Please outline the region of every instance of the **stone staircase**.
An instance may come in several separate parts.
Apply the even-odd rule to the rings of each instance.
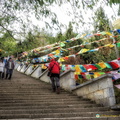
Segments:
[[[19,120],[17,119],[26,120],[32,119],[37,120],[120,120],[120,111],[113,111],[108,108],[109,107],[104,107],[100,106],[89,100],[81,98],[63,90],[62,89],[61,94],[58,94],[51,92],[51,85],[48,84],[35,79],[15,71],[14,72],[12,80],[0,80],[0,120],[9,119]],[[100,118],[96,118],[96,114],[100,114]]]

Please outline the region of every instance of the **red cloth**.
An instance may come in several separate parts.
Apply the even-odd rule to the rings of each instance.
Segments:
[[[96,70],[98,68],[91,64],[84,64],[86,65],[82,65],[89,71],[92,70]]]
[[[60,66],[58,62],[53,59],[51,59],[51,61],[49,65],[48,69],[51,70],[51,74],[52,73],[60,74]],[[51,69],[52,67],[52,71]],[[54,65],[54,66],[53,67],[53,65]]]
[[[119,65],[114,62],[108,62],[112,67],[114,69],[118,69],[119,67]]]
[[[78,80],[78,75],[73,76],[75,77],[75,80]]]
[[[120,60],[120,58],[117,59]]]

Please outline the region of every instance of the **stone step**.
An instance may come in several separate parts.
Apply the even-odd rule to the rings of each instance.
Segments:
[[[106,117],[99,118],[93,117],[69,117],[65,118],[44,118],[38,119],[40,118],[36,119],[21,119],[24,120],[120,120],[120,117],[110,117],[112,118]],[[19,120],[17,119],[9,119],[12,120]],[[7,120],[9,120],[8,118]]]
[[[62,113],[58,114],[60,113],[56,114],[58,113],[44,114],[40,114],[42,113],[37,114],[33,114],[29,113],[30,114],[6,114],[8,115],[4,114],[0,115],[0,119],[11,119],[16,118],[16,120],[19,120],[17,119],[22,118],[21,120],[25,119],[26,117],[26,119],[30,118],[34,118],[34,119],[37,118],[36,120],[42,120],[41,118],[43,118],[43,120],[47,120],[47,119],[50,120],[62,120],[60,119],[65,120],[65,119],[69,120],[73,120],[71,119],[75,120],[77,119],[80,120],[120,120],[120,116],[118,115],[108,115],[110,114],[106,115],[104,115],[102,116],[101,114],[100,118],[97,118],[96,116],[96,112],[95,114],[89,113],[85,114],[85,117],[83,117],[83,114],[76,113],[66,114]],[[88,116],[89,115],[91,116]]]
[[[23,90],[27,91],[28,88],[30,90],[28,91],[35,90],[39,90],[37,91],[41,90],[46,90],[47,91],[51,89],[51,86],[47,87],[43,86],[43,88],[40,87],[42,86],[38,87],[34,86],[36,87],[23,87],[25,88],[20,87],[16,87],[10,86],[12,87],[8,87],[4,86],[6,87],[1,88],[3,87],[0,88],[0,92],[3,91],[7,91],[11,90],[9,91],[18,90],[25,91]],[[69,93],[69,92],[62,89],[61,90],[61,91],[65,91],[65,92]],[[41,92],[42,92],[43,91],[41,91]]]
[[[11,89],[13,88],[9,89],[5,89],[5,88],[1,90],[0,89],[0,93],[4,93],[3,92],[5,93],[10,92],[8,93],[17,92],[33,92],[34,94],[35,90],[37,92],[43,93],[41,88],[38,88],[36,89],[37,88],[33,89],[35,88],[27,89],[28,88],[24,89],[19,88],[21,89],[17,88],[19,89]],[[49,93],[52,89],[43,89],[44,93],[47,92]],[[63,92],[67,94],[69,94],[69,93],[63,90],[60,91]]]
[[[49,93],[38,93],[34,94],[32,93],[28,93],[24,94],[26,93],[22,93],[18,94],[20,93],[16,94],[18,93],[12,94],[7,94],[7,96],[5,92],[5,94],[3,93],[0,94],[0,100],[5,100],[20,99],[61,99],[59,98],[63,99],[67,99],[71,100],[69,99],[73,100],[86,101],[91,101],[89,99],[85,99],[80,97],[69,94],[67,94],[61,95],[63,94],[55,95],[57,94],[52,92],[51,94]],[[10,97],[11,96],[13,97]]]
[[[14,84],[15,81],[9,81],[12,83],[5,83],[4,81],[2,85],[0,81],[0,86],[1,88],[0,89],[5,87],[8,88],[13,88],[11,87],[16,88],[27,88],[25,87],[32,88],[30,87],[36,88],[40,88],[38,87],[42,88],[40,87],[44,88],[45,87],[46,88],[51,86],[51,84],[45,84],[47,83],[40,84],[42,83],[38,82],[35,84],[29,83],[31,84],[26,83],[28,84],[22,84],[18,82],[17,82]],[[35,82],[36,82],[34,79],[32,80]],[[29,80],[29,82],[30,82],[30,81]]]
[[[37,93],[31,94],[33,93],[29,94],[31,93],[6,93],[4,94],[0,94],[0,97],[4,97],[5,95],[5,97],[10,96],[14,97],[17,96],[24,96],[22,97],[26,96],[30,96],[34,97],[38,96],[45,97],[60,97],[58,98],[63,97],[66,98],[64,97],[69,97],[70,96],[71,98],[72,95],[65,94],[65,95],[62,93],[58,95],[55,94],[57,93],[53,93],[43,94]]]
[[[85,103],[83,104],[88,103],[89,104],[90,103],[94,103],[91,101],[75,101],[77,100],[73,101],[63,101],[60,99],[59,101],[53,100],[13,100],[9,101],[11,100],[7,101],[0,101],[0,104],[5,104],[14,103],[12,104],[21,103],[25,103],[23,104],[28,103],[34,103],[32,104],[37,103],[48,104],[46,103],[53,104],[81,104]]]
[[[23,110],[25,109],[13,110],[0,110],[0,115],[5,114],[15,114],[30,113],[34,113],[32,114],[37,113],[47,113],[45,114],[50,113],[63,113],[67,112],[65,113],[72,112],[76,112],[80,111],[85,112],[96,112],[103,111],[107,111],[110,109],[108,108],[107,108],[103,107],[105,108],[99,107],[93,107],[91,108],[56,108],[58,109],[49,108],[35,109]]]
[[[47,96],[49,95],[44,96],[40,95],[42,96],[37,96],[36,94],[36,97],[33,97],[33,95],[29,96],[21,95],[23,96],[12,96],[12,97],[1,94],[0,99],[0,101],[4,101],[13,100],[31,100],[29,99],[34,100],[47,100],[45,99],[49,100],[47,99],[54,100],[60,100],[60,98],[59,96]],[[79,101],[91,101],[88,99],[82,99],[78,97],[70,96],[63,96],[65,97],[61,97],[61,100],[66,100],[64,101],[69,100],[74,101],[72,100],[76,101],[74,100]]]
[[[36,88],[38,87],[29,88],[25,87],[27,88],[16,87],[18,88],[13,87],[9,88],[6,88],[4,87],[0,89],[0,92],[7,91],[19,90],[22,91],[27,91],[28,88],[30,92],[31,90],[34,91],[32,90],[40,91],[38,90],[43,90],[47,91],[51,90],[51,87],[50,86],[46,88],[41,89],[43,88],[40,87]],[[67,93],[70,93],[62,89],[60,90],[63,91]],[[42,92],[43,91],[41,91],[41,92]]]
[[[28,113],[26,112],[27,113],[23,112],[25,113],[21,112],[21,115],[25,115],[23,114],[27,115],[31,114],[35,116],[34,118],[39,117],[39,118],[43,117],[50,118],[54,116],[55,117],[71,117],[69,116],[73,117],[74,115],[74,117],[79,116],[84,117],[82,116],[87,117],[96,117],[97,113],[98,114],[102,117],[120,117],[119,112],[112,111],[100,112],[102,111],[94,112],[73,112],[59,113],[41,113],[37,112],[33,113],[30,111]],[[4,113],[2,114],[1,115],[1,116],[5,116],[5,113]],[[17,115],[20,115],[20,113],[17,113]],[[11,113],[12,114],[7,114],[9,115],[13,114]]]
[[[20,93],[34,93],[32,94],[36,93],[40,93],[44,95],[45,94],[50,94],[52,91],[52,89],[48,90],[42,90],[44,91],[43,93],[41,89],[36,89],[38,90],[34,89],[29,89],[31,90],[27,89],[25,90],[15,89],[11,90],[7,90],[4,88],[6,90],[0,91],[0,95],[2,93],[7,94]],[[69,93],[63,90],[60,90],[62,94],[66,95],[65,94],[71,95],[71,93]],[[72,94],[72,96],[73,96],[73,95]]]
[[[25,78],[23,77],[21,82],[21,79],[17,79],[13,78],[16,80],[8,80],[6,79],[0,80],[0,86],[5,85],[9,85],[7,84],[14,85],[18,85],[16,86],[23,85],[32,85],[30,86],[34,85],[39,85],[37,86],[44,85],[48,86],[47,85],[49,86],[51,84],[40,81],[42,80],[37,80],[33,78],[31,80],[31,76],[29,79],[27,78],[28,76]],[[26,78],[29,80],[28,82],[26,79]],[[26,81],[27,81],[27,82],[26,83]],[[29,83],[29,81],[30,81],[30,82]],[[39,83],[40,84],[38,84],[38,83]]]
[[[39,106],[40,105],[41,107],[42,104],[47,105],[61,105],[59,104],[64,105],[71,105],[71,103],[58,103],[60,102],[54,103],[55,102],[47,103],[49,102],[44,103],[40,103],[40,102],[35,103],[31,102],[33,103],[4,103],[0,104],[0,107],[7,106],[31,106],[38,105]],[[89,103],[74,103],[74,105],[78,105],[87,104],[91,104]],[[73,105],[73,104],[72,103],[72,105]]]
[[[23,93],[28,94],[36,94],[34,93],[40,94],[44,94],[42,95],[46,94],[44,95],[49,94],[49,96],[52,91],[52,88],[51,90],[47,91],[49,90],[44,90],[44,92],[42,92],[39,90],[28,90],[30,91],[26,90],[27,91],[23,90],[11,90],[13,91],[9,90],[5,91],[0,91],[0,94],[11,94],[15,93],[16,95],[16,93],[25,94]],[[64,91],[61,91],[61,93],[65,95],[68,94],[70,94]]]
[[[50,94],[52,90],[53,89],[43,89],[43,90],[39,88],[40,89],[25,89],[27,90],[21,89],[11,89],[13,90],[9,89],[5,89],[5,87],[0,93],[7,93],[5,94],[9,93],[7,94],[11,93],[11,94],[15,92],[16,93],[21,92],[22,93],[26,92],[24,93],[31,93],[29,92],[34,93],[36,92],[41,93],[47,93],[48,94],[49,93]],[[76,96],[63,90],[60,91],[64,94],[67,94],[69,95]]]
[[[62,96],[64,98],[66,97],[67,98],[67,97],[70,97],[70,98],[79,98],[79,99],[84,99],[77,96],[71,95],[71,94],[67,94],[67,93],[64,94],[61,92],[61,94],[58,95],[56,95],[56,92],[52,92],[53,91],[45,92],[45,93],[41,93],[41,92],[34,92],[33,94],[32,92],[12,92],[12,93],[9,93],[9,92],[8,93],[6,92],[5,93],[3,92],[3,93],[0,93],[0,98],[2,98],[2,96],[7,97],[9,94],[10,96],[15,96],[15,95],[23,95],[24,96],[24,95],[31,95],[32,96],[32,95],[35,95],[35,96],[40,95],[41,97],[56,97],[56,98],[61,98]],[[16,97],[19,97],[19,96],[16,96]],[[85,99],[84,100],[85,100]]]
[[[15,83],[15,85],[13,81],[10,82],[12,83],[5,83],[4,81],[2,85],[0,81],[0,87],[3,88],[3,87],[12,88],[12,87],[15,88],[24,88],[29,87],[27,88],[34,87],[32,88],[38,87],[36,88],[42,87],[46,87],[44,88],[49,87],[50,87],[51,84],[42,83],[44,84],[42,84],[39,82],[35,84],[29,83],[31,84],[26,83],[28,84],[22,84],[18,82]]]
[[[47,96],[41,97],[43,96],[32,96],[34,95],[30,96],[22,95],[20,96],[14,96],[10,97],[12,96],[6,96],[8,97],[2,96],[0,97],[0,101],[4,101],[15,100],[49,100],[47,99],[54,100],[58,100],[56,101],[60,100],[63,101],[61,100],[65,101],[63,100],[67,101],[65,100],[78,101],[86,101],[87,102],[88,101],[89,103],[90,99],[89,101],[87,100],[83,100],[78,98],[68,97],[61,97],[61,99],[58,97],[53,96],[55,97],[50,96],[52,97]]]
[[[10,107],[6,106],[2,106],[1,105],[0,110],[9,110],[22,109],[37,109],[50,108],[54,108],[52,109],[57,108],[69,108],[67,109],[72,108],[77,108],[75,107],[80,108],[84,108],[97,107],[102,107],[100,105],[94,104],[80,104],[78,105],[74,104],[70,105],[72,104],[68,105],[63,105],[65,104],[61,105],[57,104],[59,105],[54,104],[56,105],[49,105],[45,106],[44,104],[38,105],[40,104],[36,105],[26,104],[28,105],[22,106],[8,106]]]
[[[88,104],[93,102],[87,101],[69,101],[57,100],[59,101],[53,100],[10,100],[12,101],[8,100],[10,101],[0,101],[0,104],[6,104],[13,103],[13,104],[20,103],[25,103],[23,104],[28,103],[34,103],[32,104],[36,103],[34,104],[42,102],[42,104],[47,104],[47,103],[51,104],[55,103],[53,104],[63,104],[61,105],[66,104],[84,104],[88,103]],[[1,106],[2,105],[0,105],[0,106]]]
[[[22,92],[21,90],[13,90],[13,91],[10,91],[10,90],[4,90],[4,91],[0,92],[0,94],[3,94],[4,93],[4,94],[17,94],[18,93],[18,94],[23,94],[24,92],[25,94],[30,94],[31,93],[31,94],[35,94],[36,92],[37,94],[43,94],[44,95],[45,94],[45,95],[48,94],[48,95],[52,95],[52,94],[50,94],[52,92],[52,89],[51,90],[44,90],[44,92],[41,91],[41,89],[39,89],[38,91],[37,90],[27,90],[25,91],[23,90]],[[61,91],[62,94],[64,94],[64,95],[75,96],[68,93],[64,91]],[[54,95],[54,94],[53,95]]]
[[[28,82],[24,81],[26,80],[22,78],[22,81],[17,79],[15,81],[11,80],[2,80],[4,81],[0,80],[0,86],[10,85],[21,86],[40,86],[45,85],[43,86],[47,86],[51,85],[44,82],[39,81],[41,80],[37,81],[34,79],[28,79]],[[30,82],[29,83],[29,81],[30,81]]]
[[[27,97],[23,96],[25,97],[21,97],[9,98],[10,97],[6,98],[7,97],[0,98],[0,102],[5,101],[28,101],[26,100],[31,101],[29,100],[38,101],[36,100],[45,101],[52,101],[56,100],[61,102],[62,101],[66,101],[70,100],[71,101],[81,101],[79,102],[83,101],[87,101],[90,102],[87,100],[82,100],[78,98],[60,98],[62,99],[57,98],[53,98],[47,99],[50,97],[38,97],[32,98],[34,97],[29,97],[25,96]]]
[[[51,95],[49,94],[44,95],[46,94],[42,95],[44,94],[0,94],[0,100],[5,99],[28,99],[32,98],[31,99],[33,98],[36,99],[34,98],[38,99],[36,98],[41,99],[61,99],[59,98],[64,99],[70,99],[68,100],[72,99],[82,101],[89,101],[91,100],[82,99],[76,96],[77,97],[66,95],[60,95],[62,94],[57,95],[56,93],[52,93]]]
[[[40,90],[38,89],[45,90],[49,90],[51,87],[52,86],[46,87],[44,85],[42,89],[40,85],[40,87],[35,86],[33,87],[26,87],[28,86],[24,87],[16,87],[10,86],[12,87],[3,86],[5,87],[1,87],[0,90],[0,91],[5,90],[24,90],[22,91],[26,90],[27,92],[27,89],[32,90],[30,89],[36,90]]]
[[[2,84],[0,80],[0,87],[9,86],[7,87],[14,86],[12,87],[16,86],[15,87],[19,86],[23,87],[27,86],[25,87],[38,86],[40,87],[45,86],[50,86],[50,84],[47,84],[43,82],[42,84],[41,81],[37,81],[33,79],[32,78],[33,83],[32,84],[30,80],[29,79],[30,83],[27,83],[14,81],[10,80],[12,81],[6,80],[9,82],[3,81],[3,82]]]
[[[29,83],[23,83],[14,81],[10,80],[12,81],[7,80],[6,82],[6,80],[2,82],[0,80],[0,87],[9,86],[7,87],[13,86],[14,88],[14,86],[16,87],[19,86],[17,87],[21,86],[22,87],[27,86],[25,87],[29,86],[27,87],[34,86],[40,86],[38,87],[46,86],[50,86],[50,84],[47,84],[43,82],[42,84],[41,81],[37,81],[38,82],[36,83],[31,83],[31,82]],[[36,82],[36,80],[32,79],[33,80],[35,80],[33,82]]]
[[[5,101],[12,100],[31,100],[29,99],[34,100],[49,100],[47,99],[54,100],[61,100],[59,99],[64,100],[70,100],[71,98],[71,101],[87,101],[85,102],[89,101],[87,102],[91,101],[90,102],[92,101],[88,99],[82,99],[76,96],[77,97],[73,96],[65,95],[56,94],[56,91],[55,93],[51,93],[51,95],[49,94],[44,95],[46,94],[42,95],[43,94],[35,94],[37,95],[31,94],[14,94],[16,95],[12,94],[6,94],[8,95],[4,94],[0,94],[0,101],[7,100]]]
[[[46,84],[42,85],[38,84],[40,85],[28,85],[30,84],[22,85],[18,85],[10,84],[4,85],[6,84],[2,85],[4,84],[1,85],[0,83],[0,90],[2,90],[2,88],[6,87],[8,89],[15,88],[13,89],[24,88],[22,89],[31,88],[41,88],[41,86],[44,90],[44,87],[47,88],[51,87],[49,86],[51,85],[44,85]],[[19,84],[19,83],[18,82],[18,84]]]
[[[38,81],[33,78],[34,79],[27,79],[30,80],[26,82],[26,78],[22,78],[22,81],[18,79],[15,79],[15,81],[11,80],[0,80],[0,86],[4,85],[2,86],[7,85],[12,85],[21,86],[19,85],[23,86],[25,85],[32,86],[42,86],[43,85],[48,86],[51,84],[43,82],[40,80],[38,80]],[[29,83],[29,81],[30,81],[30,82]]]

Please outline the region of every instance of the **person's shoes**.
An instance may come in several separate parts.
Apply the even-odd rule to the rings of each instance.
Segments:
[[[52,92],[56,92],[56,89],[52,89]]]
[[[60,87],[58,87],[56,91],[57,94],[60,94]]]
[[[11,73],[8,79],[11,80],[11,75],[12,77]]]

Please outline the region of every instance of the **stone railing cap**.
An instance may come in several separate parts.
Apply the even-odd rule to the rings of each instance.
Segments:
[[[97,78],[95,78],[91,80],[86,82],[74,87],[72,90],[72,91],[84,86],[92,83],[101,79],[102,78],[108,77],[111,78],[113,76],[110,74],[106,74],[104,75],[103,75]]]
[[[68,70],[60,74],[61,77],[66,74],[70,72],[75,72],[75,70],[71,69]]]

